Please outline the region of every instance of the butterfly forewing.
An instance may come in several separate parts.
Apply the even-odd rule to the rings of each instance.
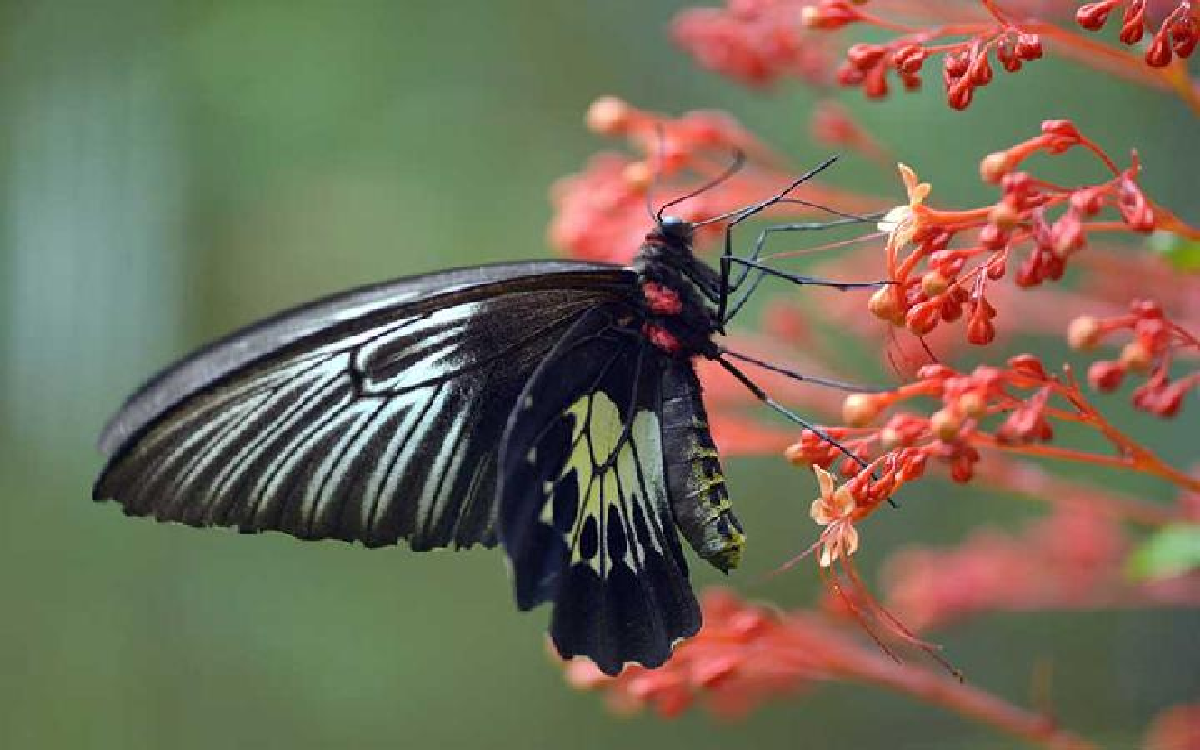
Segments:
[[[165,372],[132,397],[106,430],[102,445],[112,456],[94,491],[96,499],[116,498],[128,513],[200,526],[226,525],[246,531],[281,530],[303,538],[341,538],[377,546],[406,538],[414,548],[494,543],[497,448],[510,413],[531,374],[572,324],[599,304],[620,306],[632,284],[627,271],[585,264],[528,263],[444,273],[353,292],[286,313],[221,341]]]
[[[700,616],[678,539],[667,493],[660,421],[663,372],[669,361],[647,341],[619,324],[620,310],[601,306],[583,315],[546,358],[526,387],[514,411],[501,449],[500,538],[513,565],[518,606],[525,609],[553,600],[551,636],[562,656],[587,655],[604,671],[613,675],[628,661],[655,667],[666,660],[675,641],[698,631]]]

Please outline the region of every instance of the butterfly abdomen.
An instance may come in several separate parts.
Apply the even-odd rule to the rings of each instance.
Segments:
[[[676,362],[664,374],[661,430],[662,429],[666,479],[675,521],[683,535],[698,554],[723,572],[727,572],[739,564],[745,537],[740,523],[733,513],[716,447],[712,439],[697,377],[689,362]]]

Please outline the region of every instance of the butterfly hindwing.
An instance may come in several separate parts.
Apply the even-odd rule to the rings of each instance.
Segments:
[[[667,496],[660,417],[665,356],[641,337],[621,327],[615,310],[602,306],[585,313],[562,338],[528,383],[510,420],[501,451],[499,515],[500,539],[512,563],[518,604],[523,610],[552,600],[551,635],[560,655],[587,655],[605,672],[614,674],[628,661],[654,667],[667,660],[674,642],[699,630],[700,618]]]
[[[230,337],[171,368],[133,396],[111,423],[101,443],[111,458],[94,491],[96,499],[117,499],[128,513],[199,526],[230,526],[249,532],[278,529],[302,538],[338,538],[378,546],[406,538],[415,549],[495,543],[496,454],[508,416],[527,380],[562,335],[589,309],[622,298],[631,282],[623,270],[583,264],[530,263],[446,273],[360,290],[286,313]]]

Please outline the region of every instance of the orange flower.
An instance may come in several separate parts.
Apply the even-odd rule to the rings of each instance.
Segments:
[[[823,567],[828,567],[837,559],[851,555],[857,550],[859,542],[858,533],[852,522],[856,504],[854,497],[845,486],[835,487],[835,480],[832,474],[815,463],[812,467],[819,483],[820,495],[811,505],[810,514],[815,522],[826,527],[821,536],[821,554],[818,563]]]
[[[910,242],[921,225],[921,219],[925,210],[923,204],[931,189],[930,183],[920,183],[914,171],[904,163],[898,163],[897,167],[905,185],[909,204],[894,207],[887,212],[877,225],[878,230],[889,233],[888,245],[890,250],[897,250]]]

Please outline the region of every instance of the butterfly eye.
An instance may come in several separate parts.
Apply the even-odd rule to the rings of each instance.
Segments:
[[[659,222],[659,226],[664,236],[685,241],[690,241],[692,235],[693,225],[688,221],[678,217],[672,216],[663,216]]]

